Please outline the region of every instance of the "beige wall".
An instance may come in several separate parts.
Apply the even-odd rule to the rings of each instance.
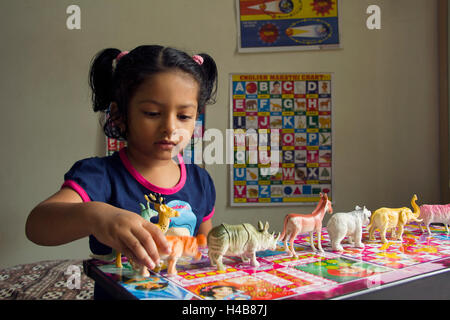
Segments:
[[[62,183],[63,175],[76,160],[89,156],[102,155],[104,151],[103,136],[96,116],[91,110],[87,80],[89,64],[95,53],[106,47],[129,49],[141,44],[156,43],[175,46],[193,53],[207,51],[217,60],[220,74],[218,102],[207,110],[207,128],[218,128],[224,132],[228,125],[229,86],[228,73],[275,72],[334,72],[334,187],[335,211],[349,211],[358,203],[373,210],[381,206],[408,206],[412,193],[418,193],[419,203],[435,203],[439,201],[438,150],[438,120],[436,2],[428,0],[342,0],[341,20],[343,49],[326,51],[237,54],[235,2],[231,0],[178,0],[156,1],[141,0],[121,1],[117,0],[75,1],[51,0],[3,0],[0,5],[1,54],[0,65],[1,122],[0,136],[2,148],[0,186],[0,267],[48,259],[71,258],[86,258],[89,253],[86,239],[61,247],[39,247],[28,241],[23,232],[28,213],[36,204],[57,191]],[[228,168],[224,165],[211,165],[208,169],[216,183],[217,195],[215,224],[249,222],[268,220],[274,230],[281,230],[283,217],[288,212],[310,212],[310,207],[278,207],[251,209],[229,208],[228,203]],[[371,31],[365,27],[366,9],[369,4],[378,4],[382,10],[382,30]],[[81,8],[81,31],[66,30],[66,7],[77,3]]]

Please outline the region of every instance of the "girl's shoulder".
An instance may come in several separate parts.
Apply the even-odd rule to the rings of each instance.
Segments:
[[[102,166],[109,165],[114,165],[120,160],[119,153],[120,152],[114,152],[113,154],[105,156],[94,156],[81,159],[75,162],[75,164],[89,164]]]
[[[77,172],[89,174],[96,173],[100,173],[104,174],[111,170],[117,170],[120,164],[120,160],[116,152],[112,155],[101,157],[90,157],[79,160],[74,163],[68,173],[73,172]]]

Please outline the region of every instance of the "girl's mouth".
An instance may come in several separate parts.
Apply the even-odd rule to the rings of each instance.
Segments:
[[[163,150],[172,150],[176,145],[176,143],[172,141],[168,140],[160,140],[162,141],[158,141],[154,144],[158,145],[156,146]]]

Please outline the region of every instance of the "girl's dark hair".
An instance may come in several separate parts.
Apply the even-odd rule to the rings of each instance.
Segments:
[[[126,140],[127,129],[121,130],[115,124],[119,118],[126,126],[128,105],[136,90],[145,80],[158,73],[173,70],[179,70],[189,74],[199,83],[198,104],[198,112],[202,113],[206,105],[214,103],[217,89],[217,68],[213,59],[206,53],[197,54],[203,58],[203,64],[199,64],[190,56],[184,52],[173,48],[156,45],[144,45],[136,48],[120,58],[117,64],[115,60],[122,51],[112,48],[104,49],[95,56],[92,63],[89,76],[89,83],[92,90],[93,111],[109,112],[111,102],[117,103],[117,111],[107,115],[103,128],[105,133],[108,137]]]

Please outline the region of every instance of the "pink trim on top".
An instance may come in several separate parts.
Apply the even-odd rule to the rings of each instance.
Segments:
[[[84,189],[78,184],[75,181],[71,180],[66,180],[61,187],[61,189],[65,187],[71,188],[72,189],[79,194],[83,201],[84,202],[90,202],[91,200],[90,198]]]
[[[213,207],[213,208],[210,214],[209,214],[203,218],[202,222],[206,221],[210,219],[211,219],[215,212],[215,207]]]
[[[126,151],[126,146],[119,151],[119,155],[122,162],[125,167],[134,178],[142,185],[151,191],[167,195],[176,193],[183,188],[186,181],[186,170],[184,162],[180,153],[177,156],[179,163],[181,174],[180,180],[174,187],[170,188],[162,188],[155,185],[151,183],[142,176],[132,165],[127,156]]]

